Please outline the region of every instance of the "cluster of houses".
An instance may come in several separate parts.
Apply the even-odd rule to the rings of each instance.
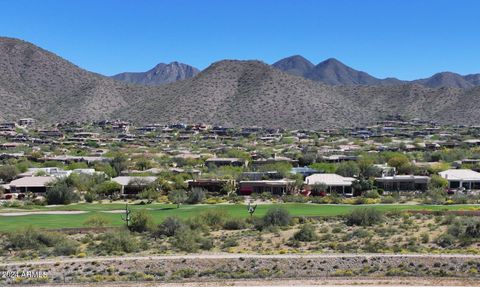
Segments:
[[[129,168],[111,179],[120,185],[122,194],[137,193],[141,188],[131,189],[132,182],[148,185],[156,180],[161,172],[168,172],[172,174],[188,174],[190,178],[185,182],[190,189],[199,188],[218,193],[227,184],[232,185],[240,196],[266,192],[279,195],[295,192],[307,195],[321,195],[333,192],[347,195],[354,194],[357,178],[343,176],[314,169],[306,166],[312,162],[336,163],[359,160],[361,152],[376,153],[387,151],[396,151],[406,153],[420,151],[426,152],[459,148],[475,148],[480,146],[480,126],[441,126],[434,123],[415,120],[390,119],[367,127],[356,128],[288,131],[276,128],[251,127],[238,129],[204,124],[176,124],[135,126],[127,121],[104,121],[89,123],[60,123],[50,126],[40,126],[35,120],[27,118],[14,122],[0,123],[0,160],[23,159],[40,163],[57,162],[62,164],[85,163],[89,168],[66,170],[56,167],[31,168],[20,174],[12,181],[1,183],[6,193],[44,193],[55,178],[65,177],[73,173],[90,174],[100,173],[93,167],[98,163],[111,163],[112,157],[107,156],[112,147],[123,147],[127,157],[137,156],[139,150],[145,151],[139,155],[151,154],[152,149],[162,156],[173,160],[176,165],[152,167],[140,170]],[[480,190],[480,174],[476,168],[466,169],[461,166],[480,166],[480,159],[464,158],[451,163],[451,168],[440,172],[440,176],[448,181],[448,188],[460,190]],[[424,191],[428,189],[430,177],[426,175],[401,175],[394,172],[381,172],[374,180],[375,187],[388,192],[397,191]],[[234,179],[203,177],[202,172],[211,167],[226,167],[243,169],[241,176]],[[292,167],[290,173],[300,175],[303,181],[281,174],[277,170],[261,171],[259,167],[277,164],[284,163]],[[233,148],[248,152],[251,160],[237,157],[224,157],[216,155]],[[392,170],[387,165],[377,165],[382,170]],[[82,154],[73,154],[72,150],[82,150]],[[181,165],[180,162],[195,162],[191,165]],[[135,151],[130,155],[127,148]],[[307,157],[311,158],[310,162],[304,162]],[[320,185],[323,192],[317,192]]]

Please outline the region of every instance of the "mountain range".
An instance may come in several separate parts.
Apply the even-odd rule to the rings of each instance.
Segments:
[[[449,87],[467,89],[480,85],[480,74],[475,74],[463,76],[455,73],[447,72],[438,73],[429,78],[410,81],[404,81],[394,78],[378,79],[365,72],[356,70],[333,58],[328,59],[316,65],[312,64],[310,61],[299,55],[289,57],[285,58],[273,64],[272,66],[285,72],[294,75],[303,77],[312,80],[317,81],[331,85],[391,85],[406,84],[410,83],[423,85],[430,88]]]
[[[261,126],[291,128],[316,128],[357,126],[372,123],[391,115],[428,120],[451,124],[477,124],[480,120],[480,90],[478,77],[468,76],[465,80],[474,86],[466,89],[448,87],[430,88],[416,82],[403,82],[388,84],[370,85],[362,83],[373,80],[367,74],[344,68],[338,61],[328,60],[322,65],[298,65],[295,61],[276,63],[276,67],[257,61],[224,60],[214,63],[193,77],[163,85],[129,84],[98,74],[87,71],[52,53],[25,41],[9,38],[0,38],[0,100],[3,104],[0,116],[1,121],[15,120],[22,117],[32,117],[43,123],[74,121],[88,121],[106,119],[123,119],[139,123],[203,122],[228,126]],[[322,79],[330,78],[333,84],[326,84],[322,81],[312,80],[304,76],[303,69],[308,70],[305,75],[317,75]],[[328,72],[320,68],[335,66],[334,73]],[[357,84],[346,84],[347,79]]]
[[[433,88],[449,87],[465,89],[480,86],[480,74],[475,74],[463,76],[452,72],[444,72],[438,73],[428,78],[409,81],[404,81],[394,78],[379,79],[363,71],[356,70],[348,66],[334,58],[330,58],[315,65],[305,58],[299,55],[296,55],[279,60],[271,66],[293,75],[303,77],[307,79],[324,83],[330,85],[368,85],[379,86],[405,84],[411,83]],[[192,78],[201,71],[187,64],[177,62],[173,62],[168,64],[161,63],[150,70],[143,72],[134,73],[126,72],[112,76],[112,78],[123,82],[140,85],[159,85]]]

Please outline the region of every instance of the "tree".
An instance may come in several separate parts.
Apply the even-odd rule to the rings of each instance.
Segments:
[[[336,173],[342,176],[348,177],[352,177],[357,176],[360,174],[360,169],[357,163],[353,161],[347,161],[339,164],[337,168]]]
[[[18,175],[19,171],[15,166],[7,165],[0,167],[0,179],[1,179],[5,182],[9,182],[11,181]]]
[[[285,208],[281,207],[273,207],[271,208],[270,208],[262,219],[263,223],[263,227],[276,226],[286,226],[290,224],[291,222],[291,216],[289,213]]]
[[[178,206],[176,207],[179,208],[180,206],[180,204],[184,203],[187,199],[187,195],[185,191],[183,190],[173,190],[169,192],[168,197],[169,201],[170,201]]]
[[[117,154],[113,159],[111,163],[113,168],[115,171],[116,175],[118,175],[124,170],[127,168],[127,162],[128,158],[125,155],[121,154]]]
[[[47,188],[47,191],[45,196],[48,204],[69,204],[75,202],[79,200],[79,195],[74,191],[72,187],[68,185],[66,179],[57,180]]]
[[[444,189],[448,187],[448,180],[438,175],[432,175],[430,181],[429,185],[429,189]]]
[[[99,194],[106,196],[110,196],[121,191],[121,185],[116,182],[112,181],[105,181],[96,186],[95,191]]]
[[[188,195],[186,202],[190,204],[196,204],[202,202],[202,201],[205,197],[205,190],[201,188],[193,188]]]

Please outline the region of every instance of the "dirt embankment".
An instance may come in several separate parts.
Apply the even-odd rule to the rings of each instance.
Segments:
[[[184,258],[180,256],[96,258],[67,259],[63,261],[50,261],[22,263],[8,263],[0,264],[0,272],[10,272],[35,271],[46,276],[39,278],[7,278],[2,281],[17,282],[68,283],[122,281],[167,282],[191,282],[229,280],[251,280],[255,279],[266,280],[288,279],[303,280],[319,278],[376,278],[383,277],[387,278],[408,277],[438,278],[451,277],[462,279],[476,279],[480,282],[480,256],[448,255],[343,255],[339,255],[279,256],[233,255],[199,256],[189,255]]]

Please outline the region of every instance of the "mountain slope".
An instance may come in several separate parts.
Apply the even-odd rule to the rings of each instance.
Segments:
[[[465,89],[471,88],[478,85],[477,78],[475,78],[475,75],[470,75],[470,80],[466,80],[469,76],[464,77],[458,74],[449,72],[442,72],[436,74],[429,78],[412,81],[415,83],[421,84],[428,87],[434,88],[445,87],[449,87]]]
[[[295,56],[288,57],[280,60],[271,65],[280,70],[290,74],[303,77],[308,73],[314,68],[314,64],[313,64],[309,61],[303,57],[299,55],[293,55]]]
[[[306,78],[332,85],[377,85],[400,84],[401,81],[392,78],[383,80],[374,77],[365,72],[359,71],[347,66],[336,59],[330,58],[318,64],[309,72],[305,76]]]
[[[146,72],[128,72],[122,73],[112,76],[113,79],[124,82],[133,84],[146,85],[158,85],[162,84],[169,83],[194,77],[195,75],[199,73],[199,70],[191,66],[181,63],[177,62],[173,62],[168,64],[161,63],[157,65],[153,68]]]
[[[87,121],[105,119],[125,119],[140,123],[202,122],[232,126],[260,126],[294,128],[315,128],[355,126],[374,122],[389,115],[399,115],[456,124],[477,124],[480,120],[480,87],[467,90],[451,88],[435,89],[413,84],[406,84],[390,86],[342,85],[328,85],[291,75],[258,61],[241,61],[225,60],[213,64],[193,78],[157,86],[129,85],[82,69],[51,53],[24,41],[0,37],[0,101],[3,105],[0,120],[15,120],[22,117],[32,117],[44,123],[68,121]],[[352,79],[363,79],[368,77],[359,76]]]

